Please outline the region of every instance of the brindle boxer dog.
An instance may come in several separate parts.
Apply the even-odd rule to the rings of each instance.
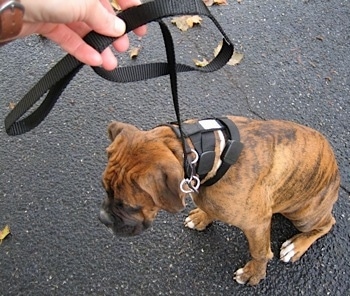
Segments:
[[[240,228],[246,234],[252,259],[243,267],[236,271],[234,277],[238,283],[258,284],[266,275],[267,262],[273,257],[270,245],[270,231],[272,214],[280,213],[291,221],[300,232],[282,244],[280,258],[285,262],[298,260],[317,239],[329,232],[335,222],[332,212],[333,205],[337,199],[340,182],[340,178],[336,161],[330,145],[320,133],[310,128],[286,121],[261,121],[229,116],[238,127],[244,147],[238,160],[216,184],[207,187],[201,186],[198,194],[191,195],[198,208],[191,211],[185,222],[185,226],[198,230],[203,230],[216,219]],[[169,126],[157,127],[149,131],[142,131],[131,125],[114,121],[109,125],[108,132],[112,142],[107,149],[108,163],[103,175],[103,184],[108,196],[104,199],[99,217],[101,221],[119,235],[137,235],[150,226],[160,209],[175,213],[185,208],[185,195],[178,186],[184,177],[182,144]],[[220,148],[220,137],[216,136],[217,152]],[[209,178],[215,174],[216,167],[205,178]],[[219,155],[214,161],[219,162]]]

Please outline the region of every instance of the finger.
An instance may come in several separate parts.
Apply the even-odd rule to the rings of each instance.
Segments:
[[[143,26],[136,28],[133,32],[137,35],[141,37],[145,35],[146,35],[147,31],[147,27],[148,26],[144,25]]]
[[[114,13],[109,11],[104,7],[100,1],[95,1],[94,4],[87,7],[86,16],[84,20],[91,28],[93,30],[103,35],[114,37],[122,36],[125,32],[125,23],[120,18],[116,17]]]
[[[101,66],[103,62],[102,57],[98,52],[89,45],[83,41],[81,37],[75,32],[68,27],[62,24],[57,24],[59,25],[54,26],[51,31],[43,33],[43,37],[44,36],[50,39],[55,42],[59,45],[66,51],[75,57],[82,62],[91,66]]]
[[[114,10],[111,4],[110,0],[100,0],[101,4],[110,12],[114,14],[115,14]]]
[[[68,27],[75,32],[80,36],[83,37],[91,31],[91,29],[86,23],[82,22],[76,22],[67,24],[66,23],[67,27]]]
[[[131,7],[140,5],[141,3],[141,1],[139,0],[118,0],[118,4],[119,4],[122,10],[124,10]]]
[[[118,0],[118,4],[120,5],[121,9],[125,10],[126,9],[131,7],[140,5],[142,3],[138,0]],[[137,35],[142,37],[143,36],[147,33],[147,26],[145,25],[142,26],[134,30],[133,32]]]
[[[115,41],[113,43],[113,47],[119,52],[125,52],[129,47],[129,37],[128,39],[127,35],[124,35],[120,37]]]
[[[101,53],[102,61],[102,67],[107,70],[110,71],[114,69],[118,66],[117,58],[114,55],[111,49],[108,47]]]

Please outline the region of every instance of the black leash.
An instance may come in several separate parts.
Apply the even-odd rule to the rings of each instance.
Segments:
[[[126,22],[126,34],[142,25],[155,21],[159,24],[162,32],[167,54],[167,62],[150,63],[136,66],[120,67],[112,71],[107,71],[99,67],[93,67],[94,71],[103,78],[115,82],[130,82],[144,80],[169,74],[175,111],[181,135],[184,152],[184,162],[185,174],[189,187],[195,174],[191,160],[191,153],[187,149],[181,126],[181,122],[177,88],[177,72],[199,71],[204,72],[210,72],[218,70],[226,64],[233,54],[234,47],[217,21],[211,14],[202,0],[156,0],[125,10],[117,15]],[[18,102],[5,119],[5,127],[7,134],[12,136],[26,133],[40,124],[49,113],[60,96],[69,83],[84,65],[74,57],[68,54],[62,59]],[[222,48],[218,54],[207,66],[199,68],[176,63],[174,47],[169,29],[160,19],[176,15],[202,15],[211,19],[223,36]],[[86,42],[100,52],[110,45],[116,38],[101,35],[95,32],[91,32],[83,38]],[[46,93],[43,101],[32,113],[23,118],[24,114],[32,108]]]
[[[177,77],[176,60],[173,41],[170,33],[166,25],[161,21],[159,21],[159,25],[160,25],[163,36],[164,42],[166,49],[166,53],[172,94],[174,107],[176,115],[178,125],[181,137],[182,147],[184,154],[184,161],[183,165],[185,173],[185,177],[184,181],[193,191],[197,191],[197,188],[193,186],[192,182],[196,174],[194,169],[195,167],[192,162],[191,156],[192,152],[189,148],[186,141],[185,135],[182,128],[182,122],[180,114],[179,102],[178,98]],[[199,184],[199,179],[196,185]]]

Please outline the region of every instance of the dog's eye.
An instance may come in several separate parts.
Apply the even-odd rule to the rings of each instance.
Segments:
[[[118,200],[119,201],[115,201],[114,203],[114,207],[117,208],[123,208],[124,206],[123,202]]]
[[[106,192],[108,197],[113,199],[114,194],[113,190],[110,189],[106,190]]]

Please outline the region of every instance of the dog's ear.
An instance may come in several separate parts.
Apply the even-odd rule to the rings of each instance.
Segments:
[[[180,189],[180,183],[183,177],[183,171],[182,167],[177,164],[173,165],[169,162],[166,166],[162,165],[148,174],[148,178],[147,182],[141,182],[140,184],[141,188],[147,192],[152,198],[156,206],[162,209],[172,213],[176,213],[182,210],[185,206],[185,195]]]
[[[108,135],[110,140],[113,141],[118,134],[122,131],[124,130],[129,131],[137,131],[138,129],[138,128],[132,125],[125,123],[114,121],[112,121],[108,126]]]
[[[164,170],[163,177],[165,180],[165,184],[162,197],[162,202],[166,205],[166,209],[170,212],[176,213],[184,209],[185,205],[185,194],[181,191],[180,187],[180,183],[183,178],[183,168],[178,166],[174,167],[167,166],[167,170]]]

